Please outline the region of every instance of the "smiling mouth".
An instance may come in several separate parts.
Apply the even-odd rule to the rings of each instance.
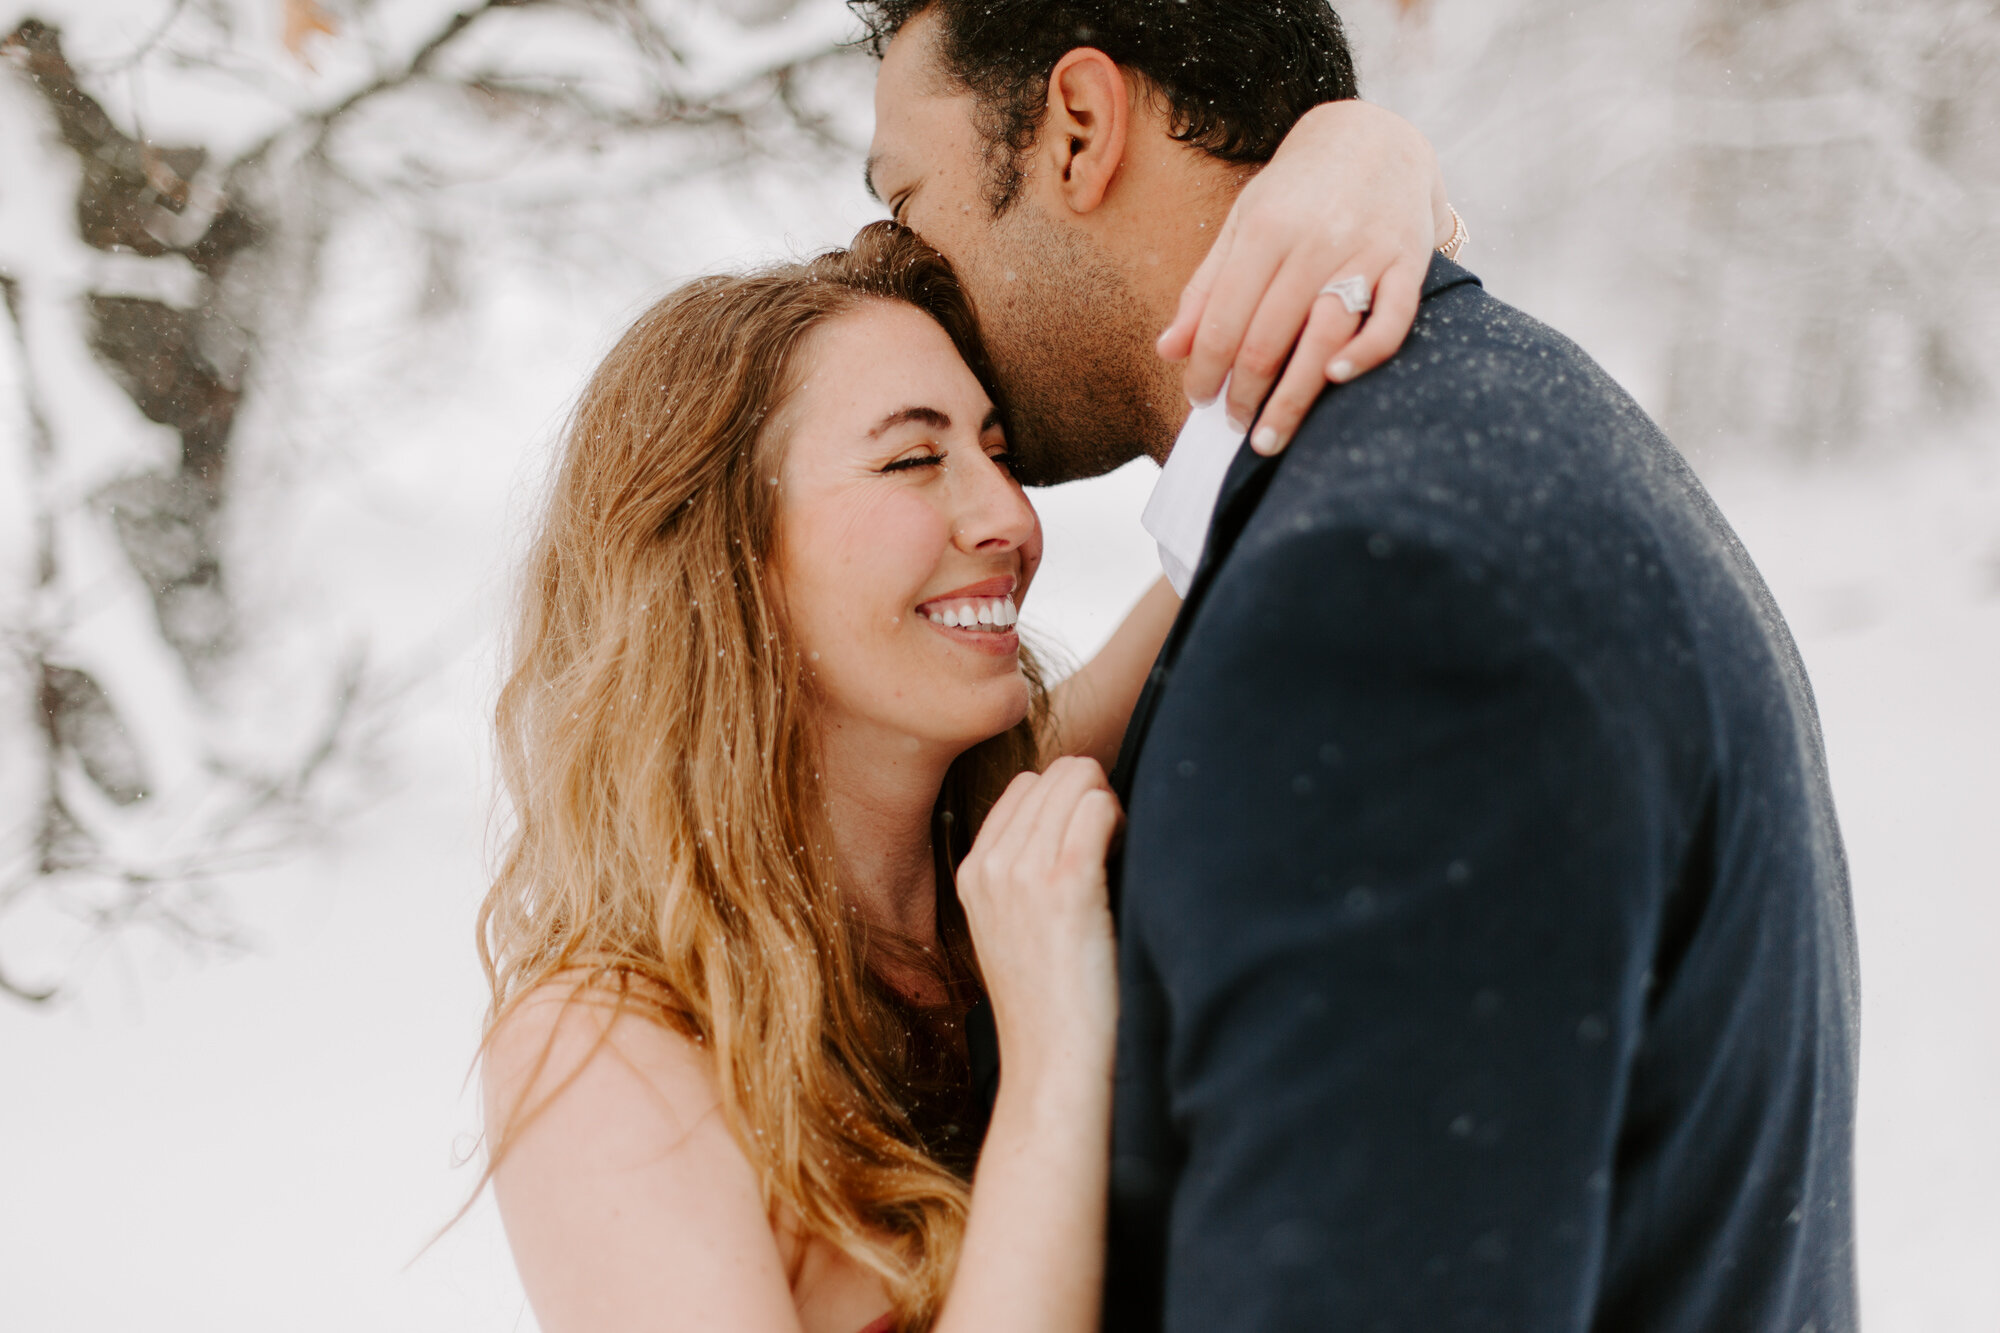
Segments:
[[[966,598],[942,600],[924,604],[918,608],[919,613],[934,624],[949,628],[1000,634],[1011,632],[1019,620],[1018,607],[1011,595],[997,598]]]
[[[956,632],[985,646],[988,641],[998,648],[1013,639],[1019,616],[1017,594],[1020,585],[1014,576],[999,576],[957,588],[917,604],[916,614],[943,630]]]

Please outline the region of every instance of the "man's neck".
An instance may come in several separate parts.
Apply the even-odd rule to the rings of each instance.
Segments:
[[[1175,319],[1184,288],[1209,253],[1252,169],[1223,162],[1173,139],[1159,125],[1152,132],[1135,135],[1113,190],[1087,221],[1097,245],[1121,272],[1144,318],[1148,344]],[[1146,370],[1162,415],[1177,435],[1190,411],[1181,388],[1181,367],[1156,360]],[[1171,438],[1148,450],[1162,464],[1173,446]]]
[[[1135,236],[1124,263],[1134,292],[1147,315],[1151,332],[1164,331],[1177,315],[1184,290],[1211,249],[1228,216],[1237,191],[1234,187],[1223,193],[1218,182],[1207,172],[1195,176],[1201,188],[1190,187],[1184,194],[1171,190],[1155,197],[1157,201],[1148,211],[1157,211],[1153,223]],[[1186,197],[1187,207],[1171,201]]]

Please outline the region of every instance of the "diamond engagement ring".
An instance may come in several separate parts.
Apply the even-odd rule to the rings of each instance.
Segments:
[[[1355,275],[1329,282],[1322,290],[1321,295],[1332,295],[1338,298],[1349,313],[1358,315],[1368,313],[1372,306],[1372,286],[1364,276]]]

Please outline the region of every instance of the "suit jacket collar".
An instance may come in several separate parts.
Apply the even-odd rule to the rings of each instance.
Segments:
[[[1258,454],[1245,443],[1239,448],[1222,485],[1201,560],[1181,610],[1155,662],[1127,728],[1113,777],[1113,786],[1121,802],[1129,807],[1136,763],[1161,693],[1169,678],[1183,642],[1210,584],[1247,524],[1285,456],[1266,457]],[[1419,296],[1422,303],[1450,288],[1480,281],[1469,270],[1435,253]],[[1341,386],[1330,386],[1325,393],[1338,393]],[[1118,881],[1113,879],[1114,908]]]

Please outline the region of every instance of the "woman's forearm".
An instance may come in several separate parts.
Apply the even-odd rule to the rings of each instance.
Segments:
[[[959,868],[958,888],[991,1003],[1003,1063],[998,1097],[975,1174],[965,1239],[936,1333],[1090,1333],[1097,1328],[1103,1272],[1118,985],[1105,858],[1121,814],[1100,767],[1084,759],[1062,758],[1042,773],[1019,774],[995,803]]]
[[[1182,604],[1165,578],[1158,580],[1128,615],[1100,652],[1050,692],[1052,735],[1045,740],[1046,758],[1071,755],[1095,759],[1108,770],[1115,764],[1126,727],[1152,665]]]
[[[1005,1074],[975,1179],[967,1230],[956,1273],[935,1333],[1091,1333],[1099,1324],[1108,1187],[1113,1059],[1107,1042],[1104,1049],[1068,1052],[1063,1072],[1009,1086]]]

